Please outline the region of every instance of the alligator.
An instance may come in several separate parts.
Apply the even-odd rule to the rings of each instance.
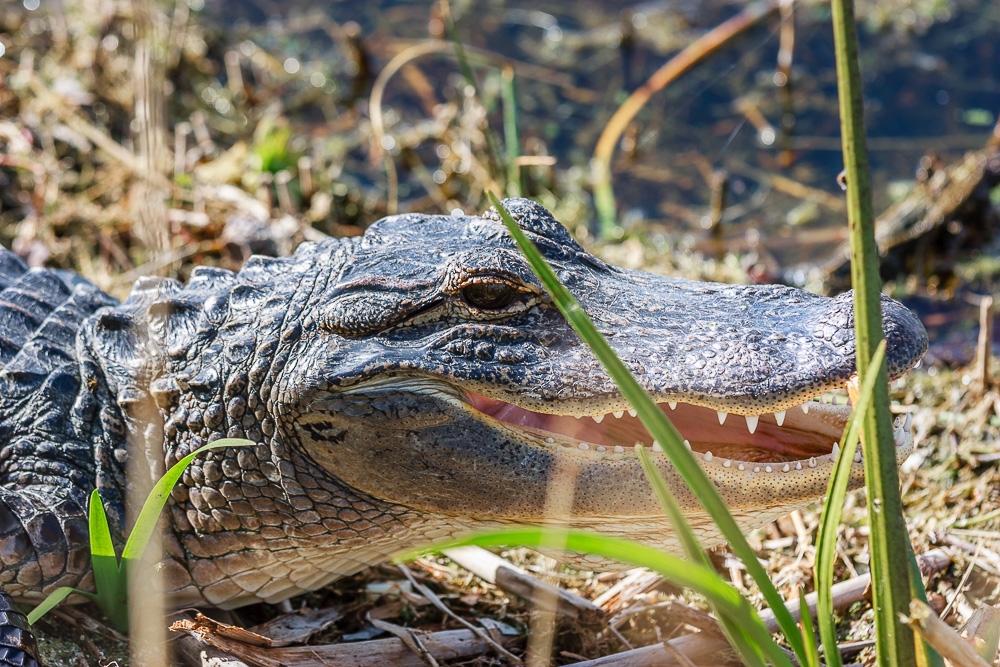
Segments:
[[[0,642],[0,664],[30,664],[30,635],[10,598],[30,605],[58,586],[92,587],[86,513],[88,496],[96,487],[118,538],[123,534],[126,485],[147,483],[194,449],[223,437],[248,438],[254,446],[215,449],[194,460],[168,503],[161,572],[173,604],[231,608],[259,601],[276,602],[307,591],[416,547],[485,526],[546,521],[553,506],[563,522],[676,551],[680,548],[637,461],[636,444],[652,447],[658,465],[705,545],[722,538],[587,347],[580,342],[529,268],[494,209],[481,216],[398,215],[377,221],[362,237],[303,244],[291,258],[252,257],[239,272],[196,267],[185,285],[172,279],[141,278],[122,304],[66,270],[30,269],[11,252],[0,251]],[[629,367],[686,438],[743,528],[756,528],[823,495],[850,406],[812,400],[845,386],[855,373],[852,296],[823,297],[788,287],[699,283],[613,267],[586,252],[540,204],[515,198],[504,203]],[[882,298],[889,376],[900,377],[922,357],[928,341],[919,320],[898,302]],[[913,440],[905,423],[894,431],[900,458]],[[126,469],[148,471],[149,480],[126,479]],[[595,567],[605,564],[578,553],[579,564]],[[864,466],[854,465],[855,486]]]

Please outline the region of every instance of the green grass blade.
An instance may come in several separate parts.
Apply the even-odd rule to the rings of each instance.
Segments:
[[[907,557],[909,564],[909,573],[911,588],[911,593],[914,598],[928,604],[926,593],[917,559],[911,544],[907,542]],[[923,638],[915,636],[915,649],[917,660],[917,667],[945,667],[944,661],[940,654],[927,642]],[[981,656],[988,660],[989,656]]]
[[[659,442],[681,476],[700,500],[752,577],[775,614],[775,618],[800,662],[805,660],[804,648],[797,625],[736,523],[714,485],[688,449],[676,429],[646,390],[641,387],[605,339],[597,330],[579,303],[558,280],[552,269],[492,192],[487,191],[487,195],[535,272],[566,319],[606,369],[651,435]]]
[[[514,68],[509,64],[505,64],[501,70],[501,93],[503,114],[504,138],[506,152],[507,172],[507,185],[506,192],[509,197],[520,197],[523,191],[521,175],[521,169],[518,163],[520,144],[518,128],[518,111],[515,91]]]
[[[819,652],[811,615],[809,615],[805,592],[800,587],[799,592],[799,607],[801,611],[801,617],[800,626],[802,629],[802,636],[806,649],[807,660],[804,667],[823,667]]]
[[[710,568],[711,564],[707,554],[698,542],[696,537],[681,509],[648,452],[642,447],[636,447],[637,455],[645,473],[665,513],[670,520],[686,554],[689,559]]]
[[[644,447],[637,446],[636,451],[644,472],[652,487],[664,512],[670,520],[687,556],[691,561],[699,563],[709,569],[713,569],[707,554],[701,546],[665,480],[656,467],[651,457]],[[754,651],[756,647],[746,642],[746,638],[741,627],[730,622],[728,617],[712,606],[730,642],[743,654]]]
[[[847,493],[854,456],[859,440],[860,425],[867,413],[870,403],[869,399],[879,376],[869,372],[859,390],[857,405],[846,423],[842,447],[829,483],[818,534],[816,562],[814,569],[817,592],[817,619],[828,667],[840,667],[841,661],[837,646],[832,594],[834,563],[836,556],[837,539],[844,501]],[[886,345],[884,340],[879,344],[871,361],[874,368],[884,360]]]
[[[76,593],[94,599],[95,595],[89,592],[76,589],[72,587],[59,587],[53,591],[37,606],[32,611],[27,614],[27,620],[30,625],[34,625],[40,618],[70,595]]]
[[[715,572],[701,565],[629,540],[571,529],[561,530],[561,542],[571,551],[596,554],[611,559],[654,570],[673,583],[701,594],[718,610],[735,624],[741,627],[755,647],[760,650],[771,664],[790,667],[791,662],[783,651],[775,643],[753,607],[731,586],[722,581]],[[543,547],[553,541],[546,535],[551,529],[544,527],[522,526],[472,534],[468,537],[399,555],[398,560],[410,560],[426,553],[461,546],[474,545],[484,547],[496,547],[516,545],[531,548]],[[749,656],[743,655],[748,664],[761,664]]]
[[[847,205],[851,244],[851,276],[855,291],[854,310],[857,367],[862,383],[869,373],[879,375],[870,399],[875,407],[861,420],[869,525],[877,663],[884,667],[913,664],[915,660],[913,631],[898,619],[909,611],[910,594],[905,543],[909,540],[902,514],[902,506],[889,409],[888,380],[885,364],[868,367],[876,345],[883,337],[878,249],[875,241],[872,196],[864,118],[863,86],[860,71],[856,22],[852,0],[832,0],[831,9],[834,36],[843,155],[847,184]]]
[[[98,491],[94,490],[91,494],[89,504],[89,538],[96,593],[95,600],[102,611],[119,631],[125,632],[128,628],[127,608],[126,604],[127,586],[124,573],[120,567],[111,535],[106,513]]]
[[[467,84],[472,87],[475,96],[485,110],[486,106],[480,94],[480,90],[462,42],[450,7],[450,3],[445,0],[440,3],[441,12],[450,38],[454,46],[457,60],[459,64],[460,71]],[[497,141],[492,128],[487,121],[483,123],[483,133],[487,146],[487,162],[494,176],[502,173],[500,166],[501,161]]]
[[[249,440],[232,438],[224,438],[203,446],[183,458],[170,468],[154,486],[144,504],[124,548],[122,556],[123,564],[141,558],[171,491],[189,464],[199,455],[209,450],[225,447],[235,447],[253,445]]]

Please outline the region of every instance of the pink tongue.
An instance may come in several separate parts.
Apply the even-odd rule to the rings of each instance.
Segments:
[[[470,392],[466,395],[470,403],[475,409],[506,423],[527,427],[562,435],[590,443],[608,445],[639,442],[650,443],[651,439],[645,429],[637,420],[629,419],[625,420],[607,419],[600,425],[589,418],[578,418],[538,413],[501,401]]]
[[[482,395],[469,392],[468,396],[470,404],[479,411],[506,423],[537,428],[544,428],[549,416],[526,410],[512,404],[490,398]]]

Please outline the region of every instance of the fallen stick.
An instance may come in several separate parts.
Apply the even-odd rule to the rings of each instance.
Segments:
[[[926,604],[919,600],[911,600],[909,609],[910,615],[908,619],[904,619],[910,627],[939,653],[957,667],[989,667],[989,663],[979,656],[970,644],[966,642],[951,628],[940,619]]]
[[[252,633],[216,622],[199,615],[195,620],[187,619],[175,622],[171,627],[173,631],[186,633],[225,655],[210,651],[203,651],[203,663],[231,667],[303,667],[327,664],[342,667],[369,667],[373,665],[391,665],[395,667],[425,667],[425,662],[398,638],[393,638],[315,646],[289,647],[266,647],[268,639]],[[465,629],[425,633],[413,629],[414,634],[419,636],[422,647],[437,660],[449,660],[480,655],[490,651],[490,646],[470,631]],[[499,642],[508,647],[520,640],[516,637],[502,637]],[[243,642],[240,638],[250,639],[254,644]]]
[[[568,617],[576,619],[585,624],[594,624],[601,623],[607,618],[604,610],[585,599],[566,590],[537,579],[500,557],[480,547],[474,546],[465,546],[444,550],[443,553],[457,564],[488,582],[497,586],[506,592],[532,602],[540,607],[551,611],[551,601],[556,600],[556,613]]]
[[[840,609],[862,600],[867,599],[871,582],[871,577],[870,573],[837,583],[831,588],[834,609]],[[934,549],[918,556],[918,562],[922,575],[926,577],[947,567],[952,561],[950,554],[942,549]],[[779,628],[770,609],[766,609],[760,612],[760,616],[766,627],[772,632],[776,632]],[[800,602],[796,599],[787,602],[786,606],[795,620],[801,619]],[[812,617],[816,616],[816,604],[817,594],[813,592],[805,596],[807,606]]]

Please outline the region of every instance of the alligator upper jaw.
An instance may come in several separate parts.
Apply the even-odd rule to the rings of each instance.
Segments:
[[[755,416],[732,415],[707,408],[680,402],[664,402],[659,404],[692,450],[701,453],[703,460],[757,464],[805,464],[815,467],[819,458],[833,462],[851,410],[850,406],[809,400],[801,406],[771,414]],[[631,455],[636,444],[658,451],[662,451],[632,410],[624,409],[591,416],[577,416],[540,413],[467,390],[464,397],[472,411],[522,431],[526,437],[556,450],[618,455]],[[897,421],[895,432],[897,448],[908,447],[909,419]]]

